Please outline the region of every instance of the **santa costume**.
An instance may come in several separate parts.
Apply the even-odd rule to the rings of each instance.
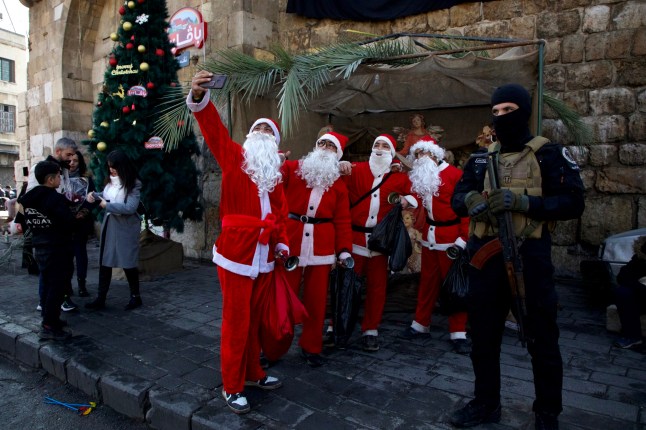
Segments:
[[[388,196],[393,193],[403,196],[412,207],[417,207],[417,200],[411,195],[411,183],[406,173],[392,172],[390,165],[395,154],[395,140],[391,135],[383,134],[374,139],[373,147],[379,142],[388,143],[389,151],[373,150],[369,161],[353,163],[351,175],[342,176],[348,189],[351,207],[353,254],[355,261],[354,269],[357,274],[366,276],[367,286],[364,315],[361,326],[364,337],[373,336],[375,343],[385,303],[388,275],[388,256],[367,249],[367,243],[373,229],[394,206],[388,202]],[[376,351],[379,346],[367,347],[363,348],[370,351]],[[381,185],[364,198],[367,193],[381,183]]]
[[[194,102],[190,92],[187,99],[187,104],[197,120],[206,143],[222,170],[220,216],[222,223],[221,232],[213,248],[213,260],[217,265],[223,300],[223,313],[221,333],[221,365],[223,388],[226,393],[242,393],[245,384],[257,386],[267,376],[259,363],[260,350],[259,329],[262,314],[260,301],[264,291],[273,281],[274,256],[277,251],[289,251],[284,222],[287,216],[287,207],[282,184],[278,183],[266,190],[260,190],[258,186],[245,171],[245,152],[242,146],[232,140],[215,107],[209,100],[208,91],[200,102]],[[276,144],[280,143],[280,134],[275,121],[262,117],[251,126],[249,138],[256,124],[265,123],[272,127]]]
[[[299,265],[297,269],[287,273],[288,281],[297,294],[299,290],[303,279],[303,294],[302,299],[309,316],[304,322],[299,344],[306,359],[312,354],[319,355],[322,350],[322,336],[330,271],[337,258],[345,252],[349,258],[352,247],[348,193],[345,184],[339,178],[338,163],[348,139],[344,136],[333,131],[322,135],[316,142],[327,141],[332,142],[336,147],[336,155],[325,149],[316,149],[301,160],[287,160],[282,166],[283,182],[289,209],[289,215],[286,223],[292,254],[299,256]],[[331,169],[335,173],[326,180],[318,182],[316,175],[320,173],[314,168],[309,168],[308,159],[316,163],[319,156],[332,158],[327,160],[326,167],[334,167],[321,173],[328,174]],[[319,361],[307,361],[313,366],[320,365]]]

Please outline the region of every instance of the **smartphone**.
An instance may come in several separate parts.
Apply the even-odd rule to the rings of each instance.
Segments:
[[[211,89],[221,89],[224,87],[227,77],[227,75],[218,74],[214,74],[209,82],[204,83],[200,84],[201,87]]]

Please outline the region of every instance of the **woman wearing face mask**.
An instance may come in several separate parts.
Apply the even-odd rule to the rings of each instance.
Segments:
[[[98,296],[96,300],[84,306],[89,309],[104,309],[112,274],[112,267],[118,267],[123,268],[130,288],[130,300],[124,309],[129,310],[142,306],[139,288],[138,260],[139,254],[139,237],[141,226],[141,221],[137,213],[140,197],[141,183],[137,177],[136,171],[131,161],[123,151],[115,150],[108,154],[107,161],[109,175],[102,193],[88,194],[87,199],[90,203],[98,200],[101,208],[106,210],[101,231],[101,242]]]
[[[86,195],[95,191],[95,185],[86,166],[83,156],[80,151],[76,151],[75,155],[71,159],[69,165],[69,176],[71,188],[71,193],[73,205],[72,209],[77,213],[77,218],[82,219],[82,226],[75,232],[73,241],[78,287],[78,296],[88,298],[89,294],[86,288],[86,280],[88,263],[87,248],[88,237],[93,231],[93,219],[91,211],[97,205],[86,200]]]

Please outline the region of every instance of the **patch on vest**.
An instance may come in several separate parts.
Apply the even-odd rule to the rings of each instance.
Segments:
[[[487,158],[476,158],[474,162],[478,164],[486,164],[487,162]]]
[[[569,163],[571,169],[575,170],[579,170],[579,166],[578,165],[570,153],[567,147],[563,147],[562,150],[562,155],[565,160]]]

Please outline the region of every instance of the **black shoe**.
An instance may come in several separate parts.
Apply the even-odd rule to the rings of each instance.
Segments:
[[[266,375],[263,379],[255,381],[245,381],[245,386],[249,386],[259,388],[263,390],[268,391],[274,390],[279,388],[282,386],[282,382],[278,379],[272,376]]]
[[[318,354],[310,353],[301,348],[301,355],[309,366],[313,368],[321,367],[324,363],[324,361],[320,354]]]
[[[335,347],[335,339],[334,332],[332,331],[327,331],[323,339],[323,347],[327,348],[331,348]]]
[[[500,404],[492,407],[479,402],[474,399],[462,408],[454,412],[453,413],[450,418],[450,423],[457,427],[470,427],[485,423],[496,423],[500,421],[501,415],[501,408]]]
[[[61,305],[61,310],[64,312],[70,312],[75,311],[78,307],[70,298],[69,296],[66,296],[62,304]]]
[[[466,339],[453,339],[451,341],[453,348],[453,352],[462,355],[469,355],[471,352],[471,346],[470,342]]]
[[[105,299],[100,298],[96,298],[94,301],[85,304],[85,308],[90,309],[100,310],[105,308]]]
[[[556,415],[548,413],[540,412],[535,413],[535,430],[558,430],[559,427],[558,423],[558,419]]]
[[[89,297],[90,295],[86,287],[79,287],[78,294],[79,297]]]
[[[129,303],[125,306],[124,310],[130,310],[135,309],[142,306],[143,304],[140,296],[131,296]]]
[[[239,393],[229,394],[223,389],[222,391],[222,395],[226,402],[228,407],[236,414],[242,414],[246,413],[250,411],[250,407],[245,396],[244,396],[242,392]]]
[[[379,346],[378,337],[374,335],[366,335],[362,336],[362,348],[364,351],[373,352],[378,351],[380,347]]]
[[[42,340],[64,340],[68,339],[73,335],[68,331],[61,328],[56,327],[44,324],[42,324],[41,329],[38,334],[39,338]]]
[[[420,332],[414,329],[410,326],[409,326],[401,332],[399,333],[398,337],[404,339],[408,340],[419,339],[428,339],[432,338],[430,333]]]

